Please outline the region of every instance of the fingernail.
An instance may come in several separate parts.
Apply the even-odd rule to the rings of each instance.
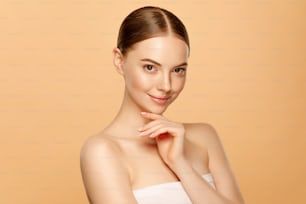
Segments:
[[[141,112],[142,115],[145,115],[147,113],[145,112]]]
[[[143,127],[141,127],[137,129],[139,130],[137,131],[142,131],[143,129]]]

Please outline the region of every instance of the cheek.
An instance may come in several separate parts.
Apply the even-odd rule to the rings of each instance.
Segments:
[[[183,90],[185,83],[185,78],[177,78],[179,79],[174,79],[172,85],[172,89],[175,91],[179,92]]]
[[[129,73],[126,79],[126,81],[128,84],[130,86],[137,89],[141,89],[145,90],[150,88],[152,84],[152,80],[149,79],[148,76],[143,73],[142,73],[139,71],[134,71]]]

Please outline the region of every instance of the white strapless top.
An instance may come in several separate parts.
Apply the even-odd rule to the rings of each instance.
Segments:
[[[184,189],[180,181],[174,181],[176,182],[171,182],[160,184],[150,186],[138,189],[133,190],[133,193],[136,199],[139,204],[192,204],[192,203]],[[213,178],[211,174],[206,174],[202,176],[204,180],[206,180],[215,190],[215,186]]]

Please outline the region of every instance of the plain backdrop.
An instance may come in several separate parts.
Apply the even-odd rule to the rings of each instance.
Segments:
[[[112,50],[115,45],[119,27],[124,17],[133,10],[141,6],[150,5],[160,6],[172,11],[183,20],[189,32],[191,43],[191,50],[186,87],[181,95],[165,114],[171,120],[186,122],[206,122],[212,124],[219,134],[247,204],[285,204],[289,203],[300,204],[305,203],[306,167],[305,153],[306,143],[306,2],[302,0],[261,0],[245,1],[239,0],[183,1],[179,0],[149,1],[129,0],[125,1],[97,0],[0,0],[0,7],[0,203],[11,204],[77,204],[88,203],[82,182],[79,165],[79,152],[84,141],[90,136],[102,130],[115,115],[121,102],[124,86],[123,79],[116,72],[112,63]]]

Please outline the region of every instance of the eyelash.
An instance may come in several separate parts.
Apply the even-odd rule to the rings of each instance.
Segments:
[[[183,75],[185,75],[186,71],[186,68],[176,68],[172,71],[176,74]],[[144,69],[149,72],[153,72],[155,68],[155,66],[150,64],[146,64],[148,65],[144,65]],[[150,70],[149,68],[150,66]]]
[[[144,65],[144,69],[149,72],[151,72],[155,69],[154,65],[146,64],[148,65]],[[148,67],[151,67],[153,69],[148,69]]]
[[[178,74],[185,75],[186,71],[186,68],[175,68],[173,71]]]

